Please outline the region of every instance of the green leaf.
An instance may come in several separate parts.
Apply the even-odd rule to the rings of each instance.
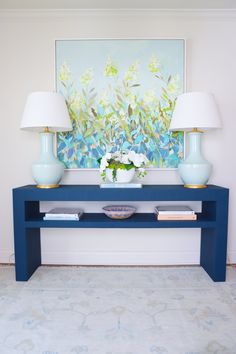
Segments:
[[[91,106],[91,110],[95,118],[96,116],[97,118],[97,114],[94,108],[92,107]]]
[[[94,133],[94,131],[93,127],[89,127],[91,128],[87,129],[84,135],[85,138],[88,137]]]
[[[129,117],[133,114],[133,111],[129,103],[128,109],[128,113]]]
[[[123,100],[120,95],[117,94],[117,98],[122,104],[123,102]]]
[[[120,163],[119,161],[111,160],[109,163],[108,167],[106,168],[112,169],[116,169],[114,170],[120,169],[125,170],[129,170],[133,168],[135,168],[135,165],[134,167],[133,163],[128,164]]]

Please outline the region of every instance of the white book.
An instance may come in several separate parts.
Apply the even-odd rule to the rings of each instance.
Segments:
[[[46,217],[50,217],[65,218],[78,218],[83,214],[83,210],[79,208],[72,208],[56,207],[58,208],[54,208],[47,212],[45,214]]]
[[[70,217],[66,216],[67,217],[50,216],[45,216],[44,215],[43,220],[56,220],[60,221],[62,220],[73,221],[77,220],[78,221],[80,220],[81,216],[74,217]]]
[[[138,183],[102,183],[104,184],[100,184],[100,188],[142,188],[142,184]]]
[[[182,205],[170,205],[166,206],[156,206],[155,209],[155,213],[159,215],[170,215],[168,214],[175,215],[191,215],[195,214],[195,211],[190,208],[190,207]]]

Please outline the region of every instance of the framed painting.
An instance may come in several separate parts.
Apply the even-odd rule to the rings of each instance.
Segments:
[[[73,131],[65,133],[59,133],[57,140],[57,150],[58,158],[63,162],[67,169],[91,169],[99,167],[97,160],[107,152],[134,150],[135,152],[145,154],[151,164],[152,168],[165,169],[177,168],[179,161],[183,156],[184,148],[184,140],[183,133],[169,131],[172,114],[177,96],[184,91],[185,83],[185,41],[181,39],[99,39],[95,40],[56,40],[55,49],[56,90],[64,96],[67,104],[73,126]]]

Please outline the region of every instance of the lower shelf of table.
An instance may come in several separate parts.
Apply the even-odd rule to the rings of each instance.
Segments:
[[[131,217],[127,219],[119,220],[109,219],[106,215],[99,213],[85,213],[79,221],[55,220],[43,220],[43,213],[38,218],[32,219],[25,221],[25,227],[28,228],[212,228],[216,227],[216,222],[213,220],[211,220],[202,214],[198,214],[198,219],[195,221],[184,220],[186,221],[179,220],[177,221],[157,221],[156,216],[152,213],[136,213]]]

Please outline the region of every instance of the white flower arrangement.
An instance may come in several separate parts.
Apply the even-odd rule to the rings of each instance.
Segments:
[[[136,153],[133,151],[126,152],[124,151],[118,151],[111,153],[107,153],[101,158],[98,161],[100,165],[100,173],[103,180],[105,180],[106,176],[106,169],[113,169],[113,179],[116,180],[117,169],[127,170],[135,168],[137,177],[140,178],[145,177],[146,173],[145,167],[148,165],[149,161],[144,154],[140,153]]]

